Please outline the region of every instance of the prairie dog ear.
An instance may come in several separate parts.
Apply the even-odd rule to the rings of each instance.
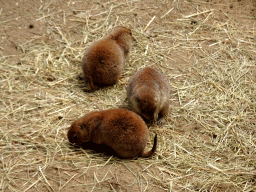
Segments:
[[[80,124],[79,127],[81,130],[85,131],[86,130],[86,126],[84,124]]]
[[[72,143],[77,143],[78,139],[78,137],[76,133],[73,137],[73,141],[75,141]]]
[[[138,97],[134,94],[133,94],[130,99],[130,103],[132,107],[133,108],[134,108],[138,107],[139,101],[139,97]]]
[[[81,135],[88,135],[89,133],[89,127],[84,124],[80,124],[79,126],[79,130],[81,133]]]
[[[138,96],[134,97],[137,102],[139,103],[143,100],[139,97]]]
[[[84,125],[86,124],[81,123],[80,125],[79,123],[79,131],[78,131],[79,133],[78,138],[78,142],[82,143],[85,142],[89,142],[90,140],[91,135],[90,133],[89,126]]]

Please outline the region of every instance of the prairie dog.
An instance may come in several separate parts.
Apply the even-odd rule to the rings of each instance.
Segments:
[[[114,28],[111,32],[101,39],[95,42],[90,46],[86,50],[83,57],[82,62],[82,69],[85,75],[86,79],[88,79],[90,87],[94,91],[100,87],[109,86],[115,84],[120,76],[124,66],[126,58],[132,45],[133,38],[131,30],[121,26],[119,26]]]
[[[149,133],[147,126],[141,117],[135,113],[131,111],[123,109],[109,109],[111,110],[98,111],[92,112],[79,119],[72,123],[68,131],[68,136],[69,142],[80,146],[84,143],[91,142],[97,144],[104,144],[112,148],[116,153],[119,157],[123,158],[146,157],[150,157],[155,153],[157,145],[157,134],[154,139],[154,144],[152,149],[146,152],[145,149],[147,144]]]
[[[134,74],[129,80],[126,88],[127,92],[128,103],[132,110],[147,120],[151,121],[152,120],[156,121],[159,119],[163,124],[164,118],[168,113],[169,107],[170,91],[170,87],[169,82],[167,78],[163,73],[156,69],[151,67],[146,67],[142,69],[134,73]]]

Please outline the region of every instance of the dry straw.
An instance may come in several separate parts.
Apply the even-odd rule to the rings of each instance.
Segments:
[[[199,1],[172,1],[164,11],[159,11],[155,3],[145,6],[138,1],[127,1],[122,2],[114,1],[106,3],[94,2],[88,7],[84,1],[83,6],[75,7],[72,1],[59,7],[52,2],[44,4],[33,17],[47,26],[44,34],[18,45],[20,51],[19,64],[12,62],[16,56],[1,55],[0,76],[1,87],[0,102],[0,152],[0,187],[1,191],[69,191],[73,190],[98,191],[103,189],[110,191],[256,191],[256,124],[255,45],[255,34],[251,25],[245,30],[236,22],[223,14],[224,22],[213,22],[216,15],[215,9],[203,6],[198,10]],[[155,124],[151,126],[148,147],[152,146],[154,131],[160,136],[156,155],[148,159],[123,160],[97,152],[73,147],[69,144],[66,135],[70,123],[90,111],[122,107],[127,107],[125,86],[130,76],[136,71],[145,66],[153,66],[165,73],[168,77],[172,88],[171,109],[164,125]],[[132,29],[136,42],[132,49],[121,78],[116,85],[92,93],[88,92],[89,86],[84,81],[80,66],[81,59],[85,48],[111,30],[116,25],[124,25]],[[1,29],[22,17],[18,17],[0,22]],[[185,4],[188,11],[184,8],[181,16],[180,10]]]

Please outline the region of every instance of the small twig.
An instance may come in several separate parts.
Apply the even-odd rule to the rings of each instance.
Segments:
[[[161,19],[171,12],[174,8],[171,9],[162,16],[161,15]]]
[[[197,31],[209,18],[209,16],[214,12],[210,12],[204,21],[192,32],[187,35],[191,35]]]
[[[47,183],[52,190],[53,191],[55,191],[50,184],[46,178],[43,172],[42,171],[41,166],[39,166],[39,170],[46,183]]]
[[[177,89],[178,98],[180,106],[182,106],[182,103],[180,98],[179,89]]]
[[[178,177],[172,178],[173,179],[168,179],[168,181],[170,181],[183,178],[186,177],[194,175],[194,173],[192,173],[190,174]]]
[[[145,32],[145,31],[153,21],[154,20],[156,16],[154,16],[149,22],[146,26],[142,31]]]
[[[111,156],[105,163],[103,166],[104,167],[107,165],[112,158],[114,156]]]
[[[63,11],[64,10],[59,10],[61,11],[58,11],[54,13],[49,14],[35,20],[38,21],[45,18],[59,13]]]
[[[26,192],[28,190],[41,180],[42,177],[39,177],[38,180],[37,180],[33,183],[27,188],[22,192]]]
[[[184,16],[182,17],[187,18],[200,15],[206,13],[214,11],[214,9],[209,9],[211,10],[207,10],[199,13],[192,14],[187,16]]]
[[[21,16],[7,20],[3,21],[0,22],[0,24],[9,22],[15,20],[19,20],[17,19],[21,18]]]
[[[213,82],[215,81],[209,80],[219,91],[223,92],[223,88],[220,86],[216,84],[218,83]]]
[[[207,165],[212,168],[226,175],[227,176],[226,172],[225,174],[224,171],[209,163]]]
[[[79,173],[74,174],[63,186],[60,186],[62,187],[58,190],[61,191],[73,178]]]
[[[179,147],[179,148],[183,150],[189,154],[193,156],[194,155],[190,152],[186,150],[186,149],[179,145],[178,144],[174,144],[174,145]]]

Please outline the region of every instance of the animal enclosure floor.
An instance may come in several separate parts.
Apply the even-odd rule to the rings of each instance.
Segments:
[[[256,0],[150,0],[146,1],[132,0],[89,1],[75,0],[1,0],[0,5],[0,119],[0,191],[9,191],[117,191],[256,191],[256,24]],[[171,87],[170,109],[164,125],[154,124],[149,126],[150,134],[147,149],[151,148],[155,132],[159,135],[156,155],[151,158],[142,158],[125,160],[100,152],[73,147],[68,143],[67,130],[72,122],[90,111],[122,107],[127,108],[126,92],[125,87],[133,73],[146,66],[151,66],[160,70],[168,77]],[[116,85],[93,92],[88,92],[89,86],[84,79],[80,65],[84,51],[91,43],[106,35],[115,25],[122,25],[131,29],[135,40],[121,77]]]

